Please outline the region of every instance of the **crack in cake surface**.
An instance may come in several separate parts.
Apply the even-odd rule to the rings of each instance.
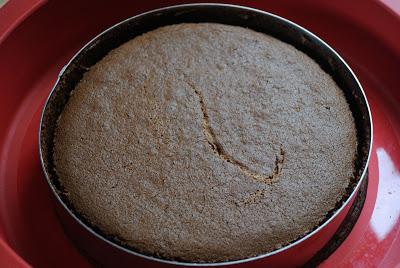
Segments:
[[[192,82],[186,80],[185,82],[189,85],[199,100],[200,107],[203,115],[202,124],[203,132],[209,145],[210,145],[215,154],[216,154],[223,160],[239,168],[243,174],[252,179],[258,182],[266,184],[270,184],[276,181],[279,177],[281,173],[283,164],[285,159],[285,153],[283,149],[283,144],[280,145],[280,152],[276,157],[274,167],[271,174],[266,175],[264,174],[260,174],[251,170],[250,168],[226,152],[222,145],[218,141],[214,132],[210,125],[209,121],[209,117],[202,93],[198,90]],[[256,191],[262,191],[262,189]]]

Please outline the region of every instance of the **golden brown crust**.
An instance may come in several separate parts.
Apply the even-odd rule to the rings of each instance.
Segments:
[[[268,252],[293,240],[314,228],[342,197],[353,173],[353,161],[356,149],[356,133],[352,115],[342,92],[329,75],[307,56],[291,46],[269,36],[247,29],[226,25],[201,23],[167,26],[137,37],[111,52],[87,72],[74,91],[59,120],[55,142],[55,164],[61,180],[77,210],[107,234],[118,237],[129,245],[145,253],[173,259],[192,261],[218,261],[239,259]]]

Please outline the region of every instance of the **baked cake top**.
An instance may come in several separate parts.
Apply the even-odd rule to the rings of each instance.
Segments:
[[[315,228],[343,196],[353,174],[357,142],[354,120],[343,93],[330,76],[313,60],[292,46],[267,35],[240,27],[209,23],[166,26],[139,36],[115,49],[88,70],[73,92],[58,122],[55,139],[54,157],[57,172],[76,210],[105,233],[144,253],[171,259],[206,262],[240,259],[265,253],[285,245]]]

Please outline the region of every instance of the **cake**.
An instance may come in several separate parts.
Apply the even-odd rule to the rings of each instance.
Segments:
[[[216,262],[242,259],[270,252],[298,239],[317,227],[342,199],[353,175],[357,144],[356,131],[353,117],[343,92],[330,76],[312,59],[292,46],[265,34],[241,27],[210,23],[185,23],[162,27],[134,38],[109,53],[86,72],[73,91],[58,121],[54,142],[54,158],[57,175],[76,213],[88,223],[113,241],[147,255],[190,262]]]

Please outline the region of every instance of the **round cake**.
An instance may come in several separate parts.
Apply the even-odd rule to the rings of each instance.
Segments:
[[[348,104],[342,91],[330,76],[312,59],[292,46],[267,35],[240,27],[211,23],[169,25],[138,36],[112,51],[88,70],[73,91],[58,121],[54,143],[54,156],[56,171],[71,203],[80,216],[107,236],[142,253],[163,258],[193,262],[215,262],[241,259],[266,253],[290,243],[317,227],[344,196],[354,172],[357,142],[354,120]]]

